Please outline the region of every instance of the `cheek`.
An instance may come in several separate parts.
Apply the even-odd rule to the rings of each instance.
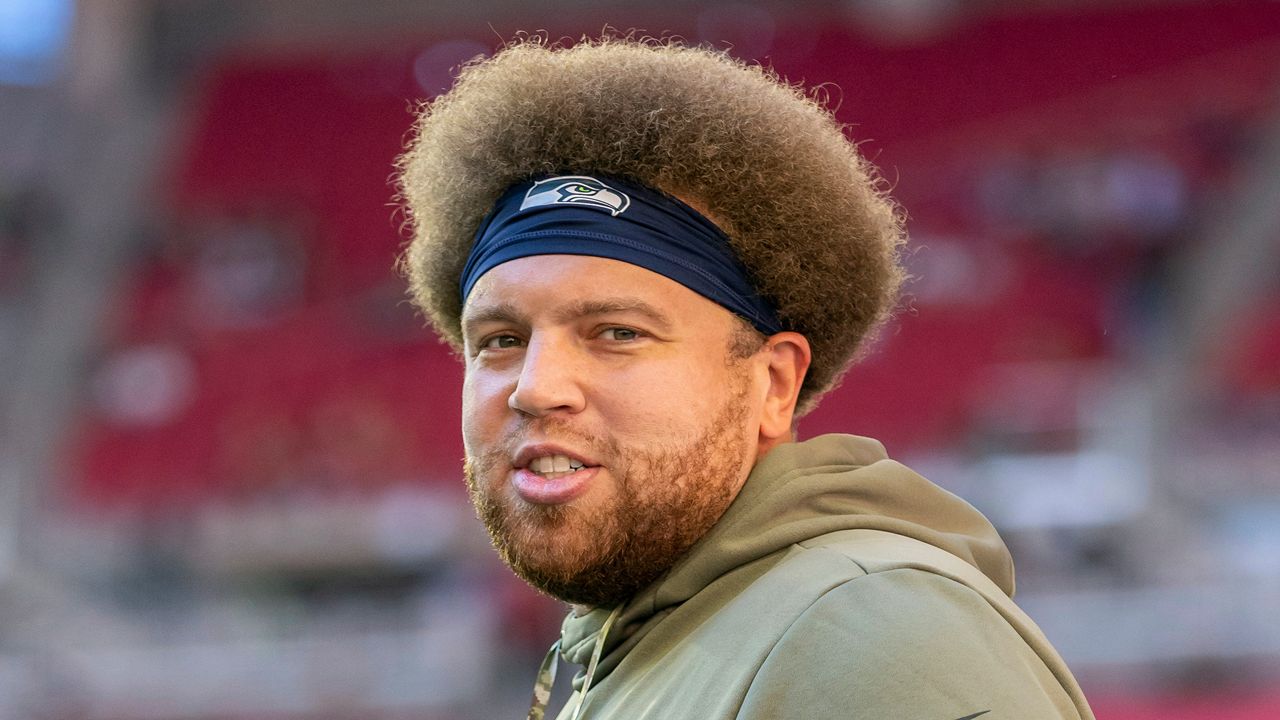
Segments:
[[[610,431],[616,435],[687,438],[697,435],[703,424],[722,406],[730,381],[727,376],[716,378],[691,363],[671,363],[613,377],[609,383],[598,386],[596,396],[597,407],[610,422]]]
[[[464,378],[462,393],[462,430],[464,446],[469,456],[484,450],[482,446],[500,432],[506,415],[509,411],[507,402],[510,392],[505,381],[491,373],[476,373],[468,371]]]

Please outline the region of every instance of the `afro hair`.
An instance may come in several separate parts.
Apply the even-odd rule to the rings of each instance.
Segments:
[[[853,361],[863,340],[892,310],[903,275],[898,256],[904,240],[901,214],[886,194],[882,181],[826,107],[762,66],[746,64],[722,52],[675,42],[605,37],[560,47],[535,38],[512,42],[494,56],[465,65],[453,89],[422,108],[408,148],[398,161],[399,188],[414,234],[401,261],[414,298],[446,342],[461,349],[459,279],[479,225],[498,197],[513,184],[540,174],[601,174],[625,177],[693,202],[725,231],[758,292],[774,304],[785,328],[807,336],[813,360],[799,395],[797,415],[807,412]]]

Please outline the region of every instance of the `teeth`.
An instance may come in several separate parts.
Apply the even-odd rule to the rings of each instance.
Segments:
[[[539,457],[530,461],[528,466],[530,470],[541,475],[558,477],[562,474],[566,474],[580,469],[584,466],[582,462],[561,454]]]

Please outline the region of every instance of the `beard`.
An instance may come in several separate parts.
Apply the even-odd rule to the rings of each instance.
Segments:
[[[702,434],[685,443],[625,447],[609,437],[584,434],[563,418],[532,419],[508,440],[507,447],[466,459],[465,474],[469,495],[502,560],[521,578],[543,593],[572,604],[596,607],[612,606],[627,599],[671,568],[719,519],[735,497],[747,459],[748,437],[740,422],[748,407],[745,383],[736,390],[706,426]],[[574,442],[577,447],[590,448],[594,457],[607,458],[613,493],[602,502],[541,505],[526,502],[515,494],[506,479],[510,470],[509,449],[536,428],[539,436]]]

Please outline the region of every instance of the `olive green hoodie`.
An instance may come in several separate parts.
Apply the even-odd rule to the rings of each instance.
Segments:
[[[602,608],[565,619],[559,646],[566,660],[587,666],[594,650],[600,657],[588,681],[585,670],[574,681],[576,690],[560,717],[667,720],[844,718],[932,720],[1065,718],[1089,720],[1093,717],[1072,675],[1033,622],[1013,604],[1013,566],[1007,549],[989,522],[970,505],[888,458],[878,441],[851,436],[828,435],[774,448],[758,464],[721,520],[668,572],[619,608]]]

